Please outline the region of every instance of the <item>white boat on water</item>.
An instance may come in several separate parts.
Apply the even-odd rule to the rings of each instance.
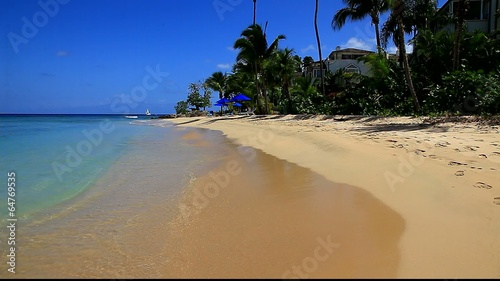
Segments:
[[[125,118],[133,119],[137,119],[139,117],[137,116],[125,116]]]
[[[145,114],[149,116],[150,115],[152,114],[150,112],[148,108],[145,113]]]

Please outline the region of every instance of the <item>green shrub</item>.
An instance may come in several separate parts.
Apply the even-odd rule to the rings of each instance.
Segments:
[[[500,75],[496,72],[491,72],[485,75],[482,70],[476,71],[459,70],[443,75],[443,82],[432,86],[428,95],[424,101],[424,109],[426,113],[433,113],[444,112],[461,115],[498,114],[500,111]]]

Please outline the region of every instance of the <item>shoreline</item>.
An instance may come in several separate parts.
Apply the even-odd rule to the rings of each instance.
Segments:
[[[399,242],[401,257],[397,277],[440,277],[444,278],[485,277],[500,277],[500,241],[496,238],[500,230],[500,172],[500,143],[498,126],[475,122],[454,124],[445,122],[434,124],[425,123],[422,118],[397,117],[385,118],[358,117],[343,121],[325,116],[288,116],[198,117],[169,119],[161,122],[172,122],[178,125],[218,130],[239,145],[250,146],[276,157],[309,169],[334,182],[360,187],[401,215],[405,222],[405,230]]]

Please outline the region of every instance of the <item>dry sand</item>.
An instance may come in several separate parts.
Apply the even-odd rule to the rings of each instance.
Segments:
[[[304,116],[227,117],[176,118],[167,120],[179,125],[218,130],[238,144],[253,147],[273,156],[314,172],[339,185],[335,192],[343,189],[344,198],[325,188],[311,199],[295,194],[295,205],[285,200],[281,208],[260,202],[251,202],[262,194],[254,194],[243,187],[224,192],[209,207],[211,212],[203,212],[191,225],[182,227],[184,238],[201,233],[205,235],[201,242],[184,245],[176,272],[167,275],[187,276],[258,277],[299,277],[293,272],[273,272],[273,267],[286,268],[288,261],[309,266],[307,277],[384,277],[411,278],[415,277],[464,278],[500,277],[500,135],[498,126],[475,123],[443,123],[430,125],[417,118],[391,118]],[[264,249],[256,249],[249,253],[241,253],[242,257],[253,257],[261,271],[232,272],[219,264],[225,262],[238,269],[237,261],[226,260],[237,249],[230,249],[231,245],[241,245],[257,238],[252,227],[240,227],[231,229],[234,235],[226,237],[221,226],[230,227],[229,221],[244,223],[265,216],[256,227],[261,227],[272,233],[282,229],[282,235],[272,236],[266,244],[266,250],[280,253],[270,257],[262,255]],[[313,261],[315,247],[322,244],[316,239],[325,239],[332,234],[332,245],[339,244],[323,262]],[[334,219],[321,215],[326,212],[337,212],[341,209],[328,209],[324,206],[340,204],[350,202],[351,206],[342,209],[353,213],[345,219]],[[210,246],[209,238],[218,233],[228,242],[220,247]],[[359,201],[349,201],[347,197],[349,190],[364,198]],[[211,265],[211,270],[197,271],[192,268],[202,265]],[[344,230],[333,234],[329,225],[336,225]],[[297,182],[305,172],[297,171],[293,182]],[[381,257],[376,247],[383,247],[386,256]],[[289,249],[289,243],[301,244],[295,249]],[[226,259],[217,255],[223,255],[228,252]],[[192,269],[180,269],[183,265]],[[255,265],[247,264],[251,270]],[[268,264],[268,270],[261,264]],[[287,225],[295,226],[283,229]]]

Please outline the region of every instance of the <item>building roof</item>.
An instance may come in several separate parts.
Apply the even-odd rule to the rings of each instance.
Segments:
[[[375,53],[372,51],[365,50],[354,48],[339,49],[339,47],[337,47],[337,49],[331,52],[329,56],[327,56],[331,59],[335,58],[335,54],[350,54],[365,55]]]
[[[346,49],[341,49],[332,51],[332,53],[338,53],[336,52],[343,53],[343,52],[350,53],[362,53],[367,54],[374,53],[373,51],[365,50],[354,48],[344,48]]]
[[[440,14],[438,13],[442,13],[444,7],[445,7],[451,2],[456,1],[454,0],[447,0],[441,7],[440,6],[436,12],[436,13]]]

